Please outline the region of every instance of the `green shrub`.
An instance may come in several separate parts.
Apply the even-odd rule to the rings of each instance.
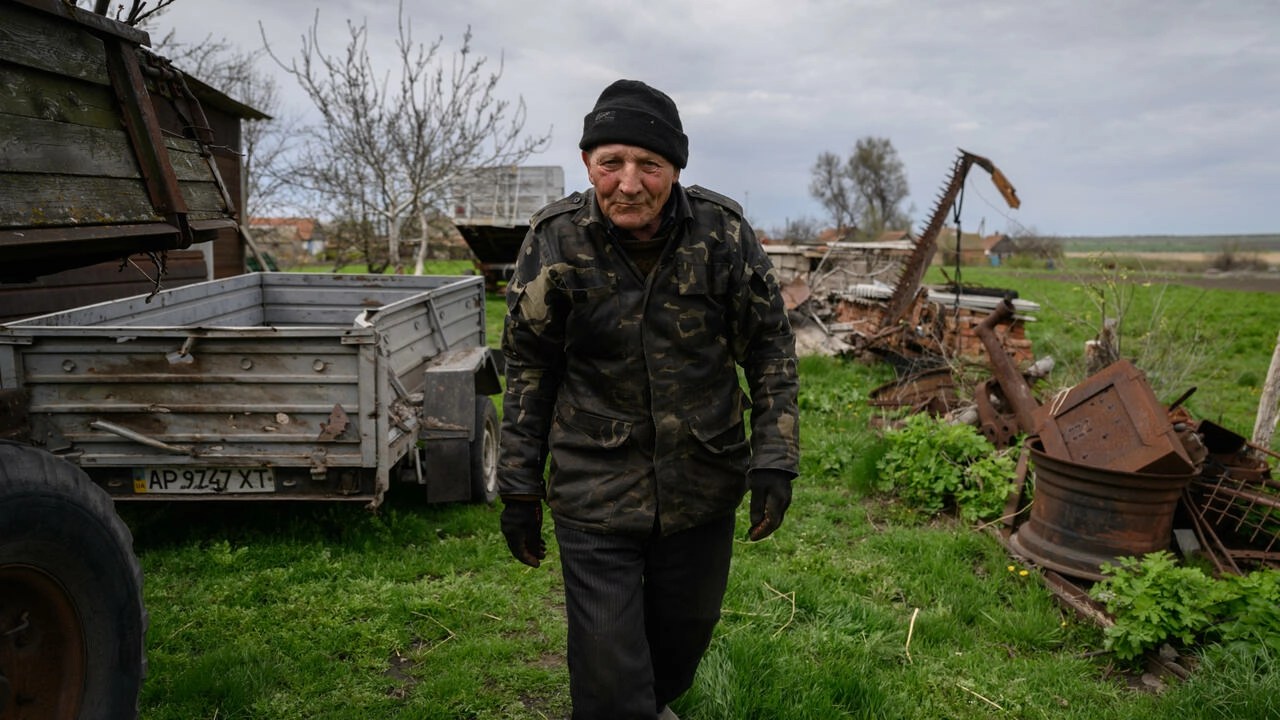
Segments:
[[[878,491],[895,491],[903,501],[932,514],[954,504],[963,520],[970,522],[999,516],[1012,489],[1015,463],[1009,453],[996,451],[993,445],[970,425],[951,425],[923,413],[908,417],[903,428],[886,433],[887,450],[876,465],[879,471]]]
[[[1180,566],[1174,556],[1166,551],[1146,555],[1142,560],[1131,557],[1120,558],[1116,564],[1104,563],[1100,569],[1108,578],[1095,585],[1090,592],[1091,596],[1104,603],[1106,608],[1116,619],[1116,625],[1105,629],[1105,646],[1122,659],[1135,658],[1167,641],[1176,640],[1187,646],[1192,645],[1200,634],[1209,628],[1214,618],[1213,606],[1226,598],[1222,587],[1198,568]]]
[[[1247,649],[1263,646],[1273,654],[1280,654],[1280,570],[1267,569],[1253,572],[1244,576],[1227,576],[1221,581],[1226,587],[1225,593],[1227,598],[1219,607],[1219,620],[1215,628],[1218,639],[1227,646],[1239,645]]]
[[[1141,560],[1130,557],[1120,559],[1117,564],[1104,564],[1101,571],[1109,577],[1093,587],[1090,595],[1105,603],[1107,611],[1115,616],[1117,624],[1105,630],[1106,646],[1122,659],[1135,658],[1165,642],[1176,641],[1188,646],[1200,641],[1215,642],[1246,651],[1280,651],[1280,571],[1272,569],[1259,570],[1243,576],[1228,575],[1216,580],[1198,568],[1179,565],[1171,553],[1164,551],[1147,555]]]

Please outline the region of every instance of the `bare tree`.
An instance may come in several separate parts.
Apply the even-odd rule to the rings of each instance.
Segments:
[[[524,136],[525,107],[522,99],[513,104],[494,94],[503,71],[502,61],[490,72],[486,58],[473,56],[470,28],[452,59],[444,57],[442,36],[427,46],[415,42],[401,3],[398,13],[398,82],[391,82],[394,73],[381,74],[374,66],[367,48],[367,23],[347,23],[350,39],[343,53],[329,54],[319,45],[319,11],[302,40],[301,56],[286,64],[267,48],[279,65],[296,78],[324,120],[308,130],[292,178],[301,188],[337,205],[357,201],[385,232],[389,261],[402,272],[401,242],[415,234],[420,247],[427,242],[430,215],[442,202],[454,177],[473,167],[519,163],[548,144],[550,133],[535,137]]]
[[[132,0],[127,10],[124,2],[117,2],[114,15],[110,13],[113,0],[93,0],[93,12],[103,15],[132,26],[138,26],[161,13],[176,0],[157,0],[149,10],[147,0]],[[80,0],[68,0],[68,3],[74,6],[79,4]]]
[[[909,226],[910,219],[899,207],[909,193],[904,167],[889,139],[868,136],[858,140],[846,161],[831,152],[822,152],[811,171],[812,176],[810,192],[830,213],[838,231],[853,229],[861,240],[876,240],[885,229]]]
[[[836,230],[842,236],[846,231],[856,228],[856,219],[860,212],[859,202],[860,197],[846,171],[845,163],[836,154],[829,152],[822,152],[811,170],[810,193],[828,212]]]
[[[1064,248],[1061,239],[1056,237],[1042,234],[1034,227],[1022,227],[1018,233],[1013,238],[1017,251],[1019,255],[1035,259],[1038,262],[1043,262],[1051,264],[1061,261],[1064,256]]]
[[[884,230],[909,225],[909,219],[899,206],[909,193],[908,185],[904,167],[889,139],[868,136],[858,140],[848,162],[847,173],[862,201],[862,215],[859,223],[861,232],[869,241],[878,238]]]
[[[811,217],[801,217],[797,219],[788,219],[781,229],[775,228],[770,231],[769,235],[789,244],[811,244],[817,241],[820,232],[818,221]]]

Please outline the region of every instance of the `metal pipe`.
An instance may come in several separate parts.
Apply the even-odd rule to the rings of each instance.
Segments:
[[[982,342],[985,348],[996,379],[1012,408],[1020,430],[1029,434],[1034,434],[1038,428],[1035,418],[1036,411],[1039,406],[1032,394],[1030,388],[1008,355],[1006,350],[994,332],[994,327],[1002,321],[1014,318],[1014,306],[1010,298],[1004,298],[1001,302],[975,329],[975,333]]]
[[[190,456],[193,452],[189,449],[168,444],[124,427],[100,420],[95,420],[89,423],[90,427],[108,432],[145,445],[171,453]]]

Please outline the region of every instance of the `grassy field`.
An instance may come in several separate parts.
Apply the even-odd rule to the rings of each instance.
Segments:
[[[1280,675],[1274,658],[1211,652],[1191,680],[1153,691],[1130,688],[1128,669],[1101,651],[1101,631],[1059,608],[1032,570],[1012,564],[995,538],[944,517],[921,519],[868,490],[882,445],[871,427],[866,391],[889,378],[888,368],[812,356],[801,361],[803,470],[785,526],[764,543],[738,543],[723,619],[692,690],[674,706],[685,720],[892,718],[1222,719],[1280,717]],[[400,718],[538,720],[568,716],[562,589],[553,537],[548,531],[549,562],[534,570],[511,560],[498,531],[498,508],[472,505],[427,506],[406,486],[395,490],[377,516],[352,506],[193,504],[124,506],[146,574],[150,673],[142,695],[142,717],[151,720]],[[1139,281],[1127,302],[1126,325],[1155,328],[1126,347],[1126,354],[1182,357],[1193,343],[1203,347],[1160,376],[1163,397],[1189,381],[1198,386],[1192,408],[1237,426],[1248,416],[1280,325],[1280,304],[1266,298],[1145,286]],[[1022,295],[1043,305],[1030,331],[1038,355],[1053,354],[1061,361],[1053,382],[1066,383],[1099,311],[1082,283],[1043,277],[1016,278]],[[491,342],[501,324],[502,300],[492,295],[487,305]],[[1011,276],[974,273],[965,280],[1007,286]]]
[[[1255,252],[1269,252],[1280,251],[1280,235],[1257,234],[1251,235],[1199,236],[1153,236],[1067,237],[1059,238],[1067,252],[1096,252],[1183,253],[1188,252],[1211,253],[1219,252],[1225,248]]]
[[[1057,369],[1040,390],[1044,397],[1085,378],[1084,343],[1096,336],[1104,317],[1119,318],[1120,352],[1144,371],[1160,399],[1168,404],[1188,389],[1196,389],[1185,405],[1196,417],[1210,419],[1248,437],[1252,433],[1261,388],[1280,330],[1280,295],[1262,292],[1210,290],[1161,280],[1161,276],[1128,269],[1099,272],[1086,268],[1064,271],[1030,271],[1001,268],[963,268],[963,283],[1018,291],[1020,297],[1042,306],[1026,329],[1037,357],[1054,356]],[[942,277],[934,268],[926,281],[940,282]]]

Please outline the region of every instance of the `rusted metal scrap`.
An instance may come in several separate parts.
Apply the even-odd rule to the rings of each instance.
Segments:
[[[926,269],[933,258],[938,237],[946,220],[947,214],[960,196],[968,173],[975,164],[990,172],[994,183],[1010,207],[1017,209],[1021,204],[1012,185],[989,159],[960,149],[947,182],[939,195],[929,221],[903,265],[892,292],[883,309],[880,326],[885,327],[897,324],[906,314],[908,307],[914,302]]]
[[[1172,540],[1173,520],[1183,490],[1193,479],[1194,473],[1142,473],[1114,470],[1105,466],[1086,465],[1049,454],[1038,439],[1027,442],[1035,479],[1035,496],[1028,518],[1011,536],[1010,543],[1016,553],[1041,565],[1075,577],[1102,580],[1101,565],[1128,556],[1140,556],[1169,547]]]
[[[1168,410],[1160,406],[1141,371],[1126,361],[1120,360],[1056,396],[1049,405],[1038,405],[1029,387],[1008,356],[1002,353],[991,329],[1001,316],[1012,312],[1011,304],[1003,303],[977,328],[984,341],[998,382],[1007,399],[1019,429],[1029,435],[1025,448],[1034,467],[1036,500],[1027,519],[1008,539],[1014,553],[1064,574],[1094,580],[1102,580],[1101,565],[1125,556],[1138,556],[1170,546],[1175,512],[1184,490],[1198,471],[1171,422]]]
[[[1263,456],[1276,454],[1249,442],[1242,436],[1204,419],[1196,427],[1208,453],[1199,475],[1184,494],[1184,502],[1202,548],[1220,572],[1241,574],[1244,567],[1280,567],[1280,483],[1272,478],[1270,465]]]
[[[935,359],[934,365],[948,358],[979,358],[984,350],[971,331],[992,308],[962,289],[947,293],[922,289],[922,278],[936,251],[938,238],[949,212],[961,196],[968,172],[975,164],[991,173],[995,184],[1012,208],[1021,205],[1011,184],[989,159],[961,150],[922,234],[914,240],[867,243],[832,243],[805,280],[810,293],[789,287],[788,309],[808,301],[813,315],[824,314],[824,329],[833,334],[842,333],[857,352],[879,356],[901,367],[912,366],[916,358]],[[1021,315],[1008,321],[1007,344],[1016,348],[1022,361],[1031,361],[1030,344],[1022,330],[1022,321],[1035,304],[1024,304]]]
[[[912,413],[928,412],[932,415],[941,416],[955,409],[961,405],[953,375],[949,366],[924,370],[884,384],[871,391],[869,403],[872,407],[887,408],[909,408]]]
[[[873,390],[870,403],[876,407],[906,407],[915,412],[928,412],[937,416],[949,415],[953,421],[973,423],[998,449],[1014,445],[1016,436],[1034,431],[1032,416],[1037,404],[1030,390],[1030,372],[1039,376],[1045,371],[1039,366],[1052,367],[1052,358],[1043,363],[1033,362],[1029,341],[1025,340],[1012,298],[986,298],[985,304],[963,308],[963,313],[940,308],[937,298],[930,293],[932,319],[919,325],[910,341],[898,341],[896,346],[920,353],[912,362],[923,367],[906,373],[897,380]],[[957,379],[956,374],[971,375],[968,371],[956,368],[972,367],[979,361],[996,368],[997,378],[975,381]],[[903,326],[882,329],[882,333],[903,333]],[[977,313],[983,306],[996,308],[980,318]],[[912,367],[902,356],[890,356],[906,367]],[[880,345],[878,352],[886,353],[888,345]],[[1014,393],[1016,403],[1010,401],[1009,393]],[[1020,365],[1027,367],[1026,374],[1018,369]],[[1019,405],[1023,419],[1017,419]],[[961,399],[971,395],[971,403]]]
[[[1120,472],[1180,475],[1193,472],[1195,468],[1165,409],[1159,403],[1141,371],[1127,360],[1119,360],[1061,394],[1042,410],[1038,429],[1047,453],[1084,465],[1107,468]]]
[[[988,296],[923,289],[909,307],[907,317],[898,324],[887,326],[878,325],[881,310],[872,288],[863,286],[854,289],[854,293],[835,299],[833,310],[834,320],[832,327],[848,332],[851,345],[860,352],[884,359],[899,367],[913,367],[935,365],[950,361],[985,363],[987,349],[977,336],[977,327],[1000,299]],[[1004,353],[1011,354],[1018,365],[1028,365],[1035,360],[1031,343],[1026,334],[1026,323],[1039,308],[1038,304],[1023,300],[1013,300],[1017,312],[1001,319],[995,330]],[[878,285],[878,297],[883,298],[889,290]]]
[[[1030,434],[1036,432],[1036,412],[1038,404],[1028,384],[1019,371],[995,332],[995,327],[1000,323],[1013,317],[1014,307],[1011,300],[1006,298],[996,306],[986,318],[975,326],[974,333],[986,349],[988,360],[995,374],[995,378],[1008,401],[1019,428],[1022,432]]]
[[[975,409],[977,416],[976,424],[980,433],[996,448],[1008,448],[1014,443],[1020,432],[1015,414],[1003,411],[1009,405],[998,385],[993,378],[978,384],[974,394]]]

